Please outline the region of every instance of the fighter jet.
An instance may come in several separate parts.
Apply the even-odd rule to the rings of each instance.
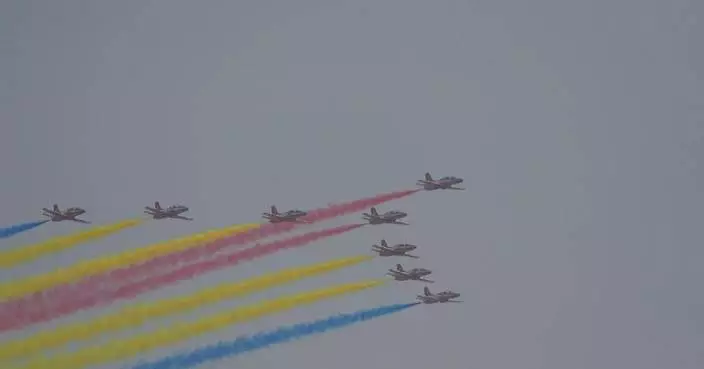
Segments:
[[[262,213],[262,217],[269,220],[271,223],[290,222],[303,223],[307,223],[307,222],[298,218],[308,215],[306,211],[295,209],[287,211],[283,213],[279,213],[276,206],[271,205],[271,213]]]
[[[433,281],[422,278],[432,273],[432,271],[427,269],[421,268],[414,268],[410,270],[404,270],[401,264],[396,264],[396,269],[389,269],[389,273],[386,275],[392,276],[395,280],[400,281],[415,280],[422,281],[430,283],[434,283]]]
[[[388,256],[406,256],[412,258],[420,258],[417,256],[408,254],[406,253],[416,249],[417,246],[409,244],[397,244],[390,247],[384,239],[382,239],[379,245],[374,244],[371,249],[383,257]]]
[[[189,210],[189,208],[185,206],[181,205],[174,205],[170,206],[165,209],[161,207],[159,201],[155,202],[153,208],[146,205],[144,213],[151,215],[153,219],[161,219],[168,218],[186,220],[190,221],[194,219],[186,217],[179,215]]]
[[[53,204],[53,210],[43,208],[43,215],[49,217],[51,221],[58,222],[66,220],[89,224],[91,223],[85,220],[77,219],[76,217],[87,212],[83,209],[78,207],[72,207],[67,209],[63,211],[60,210],[57,204]]]
[[[437,180],[433,179],[430,173],[425,173],[425,180],[418,180],[416,185],[422,186],[426,190],[430,191],[438,189],[464,190],[465,188],[452,187],[458,184],[463,183],[463,179],[458,177],[450,176],[443,177]]]
[[[370,224],[374,225],[383,224],[389,224],[410,225],[407,223],[401,222],[398,220],[407,216],[407,213],[399,211],[391,210],[393,211],[388,211],[382,214],[378,213],[375,207],[372,207],[370,210],[371,214],[367,213],[363,213],[363,219],[367,220]]]
[[[445,291],[434,294],[430,292],[430,289],[426,286],[424,289],[424,295],[418,295],[417,299],[426,304],[440,303],[453,302],[457,303],[461,303],[463,301],[451,300],[460,296],[460,294],[452,291]]]

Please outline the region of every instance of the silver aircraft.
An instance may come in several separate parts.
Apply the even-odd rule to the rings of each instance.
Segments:
[[[298,218],[308,215],[306,211],[295,209],[287,211],[283,213],[279,213],[276,206],[271,205],[271,213],[262,213],[262,217],[269,220],[272,223],[289,222],[304,223],[308,223],[305,221]]]
[[[151,215],[153,219],[161,219],[168,218],[186,220],[190,221],[194,219],[186,217],[179,214],[189,211],[188,207],[181,205],[172,205],[166,208],[162,208],[159,202],[155,202],[153,208],[146,205],[144,213]]]
[[[400,281],[415,280],[422,281],[430,283],[434,283],[434,281],[424,279],[424,277],[429,275],[433,272],[427,269],[421,268],[415,268],[408,270],[404,270],[401,264],[396,264],[396,269],[389,269],[387,275],[392,276],[395,280]]]
[[[72,221],[88,224],[91,222],[80,219],[75,218],[87,212],[83,209],[78,207],[72,207],[65,210],[64,211],[60,210],[57,204],[53,204],[53,210],[43,208],[43,215],[49,217],[51,221],[58,222],[67,220]]]
[[[417,180],[417,185],[422,186],[426,190],[430,191],[440,189],[465,190],[465,188],[452,187],[458,184],[463,183],[463,179],[458,177],[450,176],[443,177],[434,181],[430,173],[425,173],[425,180]]]
[[[457,303],[461,303],[463,301],[451,300],[460,296],[460,294],[452,291],[445,291],[434,294],[430,292],[430,289],[426,286],[424,289],[424,295],[417,295],[417,299],[426,304],[440,303],[453,302]]]
[[[407,216],[407,213],[399,211],[394,210],[379,214],[374,206],[370,210],[371,214],[367,213],[363,213],[363,219],[368,221],[371,225],[386,224],[390,224],[409,225],[408,223],[402,222],[398,220]]]
[[[407,254],[409,252],[415,250],[417,246],[409,244],[397,244],[393,246],[389,246],[386,241],[382,239],[379,245],[374,244],[372,247],[372,251],[377,252],[380,256],[384,257],[389,256],[404,256],[412,258],[419,258],[418,256]]]

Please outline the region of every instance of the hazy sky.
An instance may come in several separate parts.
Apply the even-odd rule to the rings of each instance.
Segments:
[[[255,221],[268,206],[311,208],[411,186],[425,173],[464,176],[468,191],[422,193],[380,207],[408,211],[411,227],[367,227],[339,237],[212,274],[147,295],[142,300],[188,292],[210,284],[337,257],[364,254],[378,239],[418,244],[420,259],[402,262],[433,269],[434,290],[452,289],[462,293],[465,304],[422,306],[382,319],[203,367],[212,368],[291,368],[664,369],[704,368],[703,216],[704,94],[703,2],[694,0],[424,1],[417,0],[299,1],[14,1],[0,4],[0,95],[1,225],[36,219],[45,205],[82,206],[89,212],[83,217],[101,224],[141,214],[142,207],[154,201],[189,204],[195,222],[155,222],[1,274],[5,280],[91,257],[228,224]],[[358,309],[413,300],[423,284],[407,282],[389,285],[244,324],[142,357],[151,358],[246,333]],[[188,318],[287,292],[381,275],[398,260],[390,258],[201,310]],[[82,229],[79,224],[53,223],[1,242],[5,249]],[[62,320],[85,319],[105,311],[100,309]],[[358,214],[328,224],[359,221]]]

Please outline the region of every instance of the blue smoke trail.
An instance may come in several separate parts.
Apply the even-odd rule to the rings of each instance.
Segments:
[[[0,238],[7,238],[19,233],[30,230],[39,226],[49,221],[44,219],[43,221],[39,221],[31,222],[15,225],[8,227],[4,228],[0,228]]]
[[[336,315],[323,319],[279,328],[273,331],[261,333],[250,336],[241,336],[232,341],[222,341],[216,344],[200,348],[187,353],[172,355],[155,362],[139,364],[131,369],[179,369],[193,367],[211,361],[242,354],[307,336],[346,326],[401,311],[414,306],[419,303],[408,303],[383,306],[371,309],[359,311],[352,313]]]

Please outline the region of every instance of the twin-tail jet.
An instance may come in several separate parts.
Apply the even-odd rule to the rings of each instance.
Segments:
[[[430,275],[433,271],[423,268],[415,268],[408,270],[404,270],[401,264],[396,264],[396,269],[389,269],[387,275],[392,276],[395,280],[400,281],[414,280],[427,282],[430,283],[434,283],[434,281],[424,279],[424,277]]]
[[[87,212],[79,207],[72,207],[65,210],[64,211],[60,210],[57,204],[53,204],[53,210],[43,208],[43,215],[49,217],[52,221],[56,222],[65,221],[73,221],[86,224],[90,224],[91,222],[80,219],[75,218]]]
[[[456,303],[460,303],[463,301],[451,300],[460,296],[460,294],[452,291],[445,291],[434,294],[430,292],[430,289],[426,286],[424,289],[424,295],[417,295],[417,299],[426,304],[441,303],[452,302]]]
[[[369,222],[369,224],[375,225],[382,224],[388,224],[409,225],[408,223],[402,222],[398,220],[407,216],[407,213],[399,211],[394,210],[385,212],[386,213],[380,214],[378,213],[375,207],[370,208],[370,213],[363,213],[363,219]]]
[[[425,190],[430,191],[440,189],[465,190],[465,188],[452,187],[458,184],[463,183],[463,179],[458,177],[450,176],[443,177],[434,181],[430,173],[425,173],[425,180],[417,180],[417,185],[422,186]]]
[[[377,252],[380,256],[384,257],[389,256],[404,256],[412,258],[418,258],[420,257],[413,255],[407,253],[414,250],[418,247],[410,244],[397,244],[393,246],[389,246],[386,240],[382,239],[379,245],[374,244],[372,247],[372,251]]]
[[[283,213],[279,213],[276,206],[271,205],[271,213],[262,213],[262,217],[269,220],[272,223],[290,222],[303,223],[307,223],[307,222],[299,218],[307,215],[306,211],[295,209],[287,211]]]
[[[144,213],[151,215],[153,219],[162,219],[166,218],[186,220],[190,221],[194,219],[186,217],[179,214],[189,211],[188,207],[181,205],[172,205],[166,208],[162,208],[159,202],[155,202],[153,208],[146,205]]]

